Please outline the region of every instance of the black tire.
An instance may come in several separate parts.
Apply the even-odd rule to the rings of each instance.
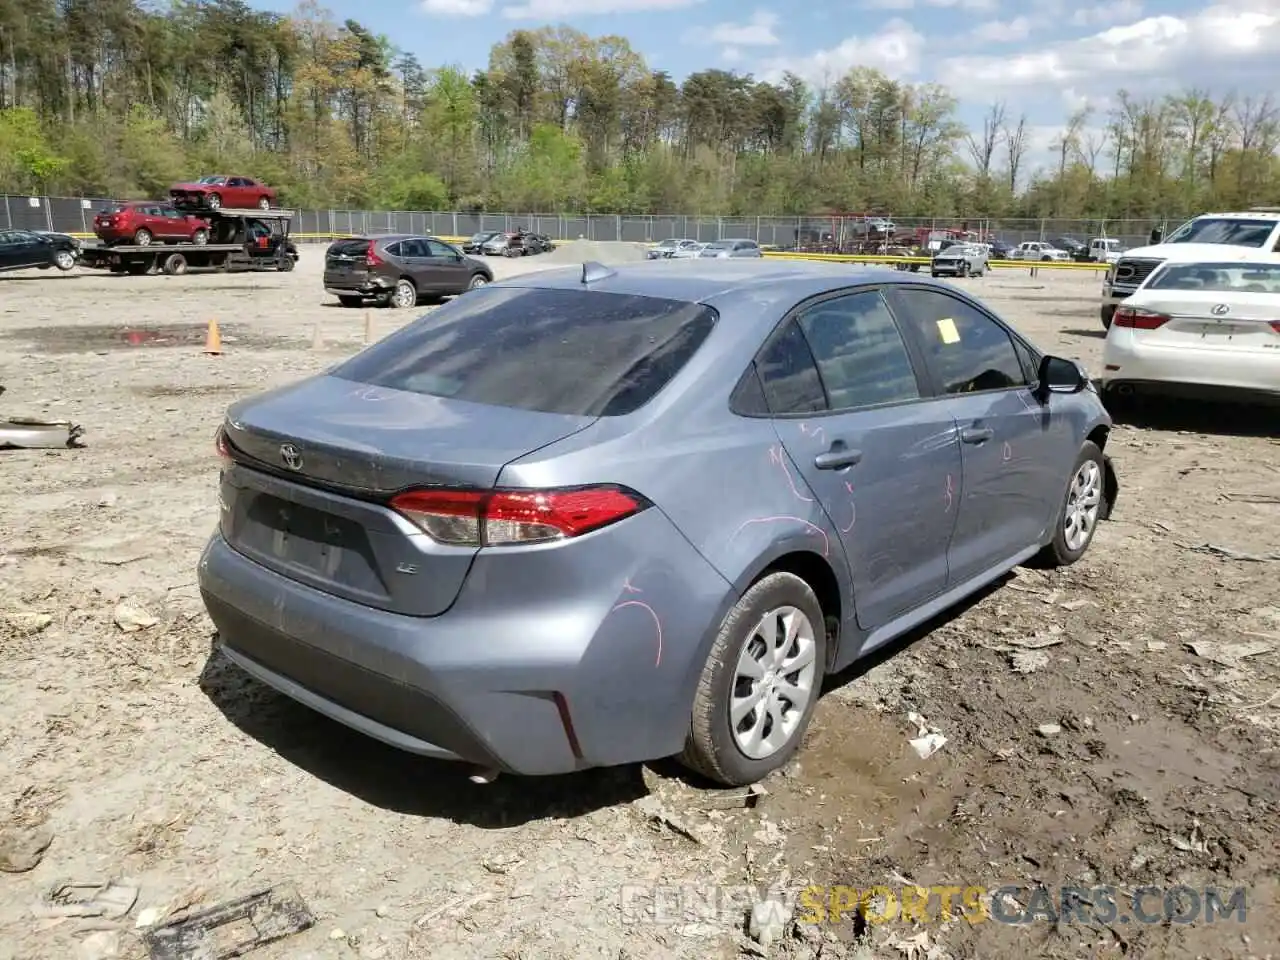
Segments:
[[[1041,258],[1041,262],[1051,262],[1052,258],[1048,256],[1045,256]]]
[[[935,279],[939,278],[939,273],[935,271],[931,271],[931,277]]]
[[[726,786],[741,786],[756,782],[785,765],[800,747],[817,703],[826,665],[826,628],[822,610],[813,589],[802,579],[788,572],[772,573],[753,584],[726,615],[703,670],[692,707],[690,731],[679,762],[690,769]],[[809,701],[799,723],[786,744],[767,757],[754,760],[742,752],[734,741],[729,719],[729,707],[739,656],[766,614],[783,606],[795,607],[806,615],[814,629],[814,674]]]
[[[1075,461],[1065,487],[1059,509],[1054,522],[1054,534],[1052,539],[1042,550],[1038,556],[1041,565],[1051,567],[1067,566],[1076,562],[1086,553],[1096,534],[1098,523],[1106,517],[1106,467],[1102,450],[1093,441],[1085,441]],[[1072,489],[1080,472],[1089,461],[1093,461],[1097,469],[1099,500],[1096,516],[1084,542],[1073,548],[1067,543],[1066,524],[1068,505],[1072,497]]]
[[[468,284],[467,290],[473,290],[486,285],[490,282],[489,278],[483,274],[479,273],[474,273]]]
[[[967,261],[963,261],[959,268],[959,278],[967,278],[969,274],[969,270]]]
[[[290,272],[294,269],[295,263],[294,259],[290,255],[285,255],[278,260],[278,270],[281,272]]]
[[[133,240],[134,245],[147,246],[152,244],[153,240],[153,236],[151,232],[144,228],[140,228],[134,233]]]
[[[55,252],[54,256],[53,265],[63,272],[68,272],[76,266],[76,257],[74,251],[62,249]],[[47,269],[46,265],[43,269]]]
[[[405,309],[417,306],[419,294],[415,284],[407,278],[402,278],[397,282],[395,290],[387,297],[387,303],[394,308]]]
[[[363,298],[359,296],[339,296],[339,302],[343,307],[352,308],[357,308],[363,305]]]
[[[198,245],[205,245],[208,243],[209,237],[208,231],[204,229],[197,229],[193,234],[191,240],[192,243]]]
[[[1109,330],[1112,324],[1116,308],[1114,304],[1107,304],[1100,307],[1100,319],[1105,330]]]
[[[268,197],[264,196],[260,197],[257,204],[258,208],[265,211],[270,209],[270,201]]]
[[[165,260],[162,268],[164,273],[171,276],[178,276],[186,273],[188,264],[186,259],[181,253],[172,253]]]

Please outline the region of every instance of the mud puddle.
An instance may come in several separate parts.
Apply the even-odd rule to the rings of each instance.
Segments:
[[[206,323],[191,324],[103,326],[68,325],[19,328],[4,334],[6,339],[31,343],[45,353],[57,354],[95,352],[144,348],[185,347],[205,344],[209,331]],[[263,349],[290,349],[300,342],[286,338],[265,336],[251,332],[251,328],[236,323],[218,326],[222,342]]]

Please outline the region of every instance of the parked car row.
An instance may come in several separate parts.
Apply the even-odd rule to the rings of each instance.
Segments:
[[[554,242],[546,235],[518,229],[514,231],[483,231],[475,234],[461,245],[462,252],[468,254],[514,257],[534,255],[549,252],[554,249]]]

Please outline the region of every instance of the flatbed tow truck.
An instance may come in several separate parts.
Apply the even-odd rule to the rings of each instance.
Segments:
[[[298,259],[297,247],[289,240],[289,229],[293,214],[289,209],[221,209],[203,214],[212,224],[209,242],[202,244],[197,243],[84,246],[78,263],[82,266],[109,270],[118,274],[144,275],[162,272],[168,275],[183,275],[190,268],[211,268],[220,272],[263,270],[292,271]]]

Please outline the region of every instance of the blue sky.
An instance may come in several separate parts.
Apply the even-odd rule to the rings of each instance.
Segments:
[[[987,105],[1003,99],[1013,119],[1025,112],[1040,161],[1071,111],[1090,104],[1100,129],[1120,87],[1141,98],[1195,86],[1221,93],[1232,89],[1259,97],[1280,87],[1280,0],[1228,0],[1222,4],[1192,0],[822,0],[797,4],[781,0],[377,0],[329,0],[321,3],[339,19],[352,17],[416,54],[427,67],[452,62],[469,70],[486,65],[490,46],[514,29],[566,24],[593,35],[623,34],[654,68],[668,70],[677,80],[694,70],[715,66],[773,79],[789,69],[817,85],[858,65],[874,66],[903,81],[945,83],[961,100],[961,119],[979,130]],[[291,0],[260,0],[265,7],[286,11],[295,6]]]

